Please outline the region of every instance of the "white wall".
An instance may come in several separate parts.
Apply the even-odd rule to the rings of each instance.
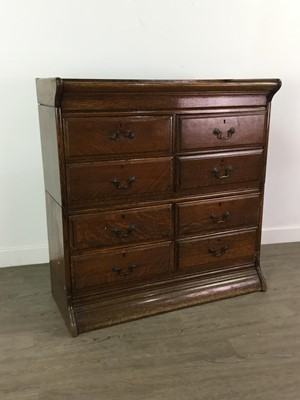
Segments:
[[[263,239],[265,243],[300,241],[300,220],[299,159],[300,137],[299,131],[300,89],[300,26],[299,22],[300,0],[213,0],[53,0],[1,1],[0,25],[1,51],[0,72],[1,147],[0,152],[0,266],[47,262],[48,256],[41,154],[34,78],[51,76],[93,78],[202,79],[241,78],[265,78],[280,77],[283,81],[283,87],[274,98],[267,174]]]

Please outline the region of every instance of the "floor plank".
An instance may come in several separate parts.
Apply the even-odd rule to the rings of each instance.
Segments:
[[[300,389],[300,243],[263,246],[262,252],[262,267],[267,279],[268,291],[194,307],[99,330],[87,333],[74,338],[70,337],[50,294],[48,265],[41,265],[0,269],[0,400],[7,400],[149,400],[198,400],[204,398],[208,400],[299,400]]]

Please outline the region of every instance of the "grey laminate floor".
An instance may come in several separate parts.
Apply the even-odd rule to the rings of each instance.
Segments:
[[[268,280],[268,293],[258,293],[178,311],[84,334],[76,338],[70,337],[50,295],[48,269],[46,265],[0,269],[0,400],[59,400],[168,400],[249,400],[300,400],[300,243],[263,246],[262,268]]]

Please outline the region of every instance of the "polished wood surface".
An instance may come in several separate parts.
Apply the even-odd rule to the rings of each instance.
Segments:
[[[72,302],[71,283],[70,271],[68,267],[69,247],[65,245],[68,240],[68,234],[66,226],[66,221],[61,207],[47,191],[46,194],[47,229],[48,230],[49,244],[50,271],[51,287],[52,294],[72,335],[76,336],[78,332],[74,315]]]
[[[255,258],[256,230],[246,231],[248,232],[229,233],[206,237],[197,238],[180,241],[178,244],[178,265],[181,270],[196,268],[199,270],[211,270],[222,267],[239,265],[254,262]]]
[[[100,198],[119,197],[126,197],[141,194],[172,191],[172,160],[169,158],[159,158],[155,159],[142,159],[126,161],[127,160],[102,162],[67,164],[68,197],[70,204],[79,201],[93,199],[96,201]]]
[[[63,122],[65,133],[65,145],[67,157],[91,156],[96,155],[100,157],[114,155],[117,157],[124,155],[128,155],[144,153],[152,153],[169,155],[172,151],[172,116],[157,116],[153,117],[147,116],[123,117],[119,117],[84,118],[76,117],[64,118]]]
[[[172,239],[172,210],[171,205],[165,205],[163,206],[157,206],[134,209],[126,209],[115,211],[101,212],[92,214],[75,216],[70,218],[72,248],[77,250],[107,246],[117,246],[121,245],[141,242],[145,242],[158,239]]]
[[[177,203],[178,222],[177,227],[180,235],[210,232],[215,232],[239,227],[242,228],[257,225],[259,220],[259,213],[260,197],[257,193],[252,195],[231,197],[220,198],[216,200],[207,200]]]
[[[210,301],[266,289],[265,281],[260,268],[260,243],[263,195],[271,99],[282,83],[278,80],[170,81],[129,81],[56,79],[37,79],[37,87],[45,177],[46,196],[55,201],[47,206],[50,248],[55,249],[60,242],[60,261],[54,252],[50,254],[52,292],[73,335],[117,323]],[[52,223],[52,215],[59,217],[59,225]]]
[[[72,258],[73,278],[73,290],[75,295],[80,294],[80,289],[92,288],[87,293],[98,292],[102,290],[109,290],[112,284],[118,284],[126,287],[131,283],[139,281],[147,282],[148,278],[157,277],[168,273],[170,269],[171,249],[171,242],[165,242],[152,245],[128,247],[120,248],[116,250],[107,250],[98,254],[74,257]]]
[[[43,166],[45,189],[59,205],[62,205],[62,198],[60,182],[62,176],[60,166],[63,162],[63,152],[61,151],[60,138],[58,131],[57,114],[55,109],[53,108],[43,106],[39,106],[39,116],[41,136],[41,142],[43,158]]]
[[[266,118],[265,113],[255,114],[232,115],[224,113],[223,115],[213,115],[208,118],[207,116],[197,116],[191,115],[179,117],[179,133],[178,137],[179,141],[178,148],[179,151],[193,151],[198,150],[219,148],[223,149],[227,147],[242,146],[251,145],[249,146],[262,145],[264,141]]]
[[[122,111],[130,109],[135,111],[146,110],[157,110],[167,109],[212,107],[247,106],[266,106],[281,86],[280,79],[217,80],[108,80],[45,78],[36,80],[38,102],[43,105],[61,107],[66,111],[83,110],[88,111],[97,109],[104,111]]]
[[[256,150],[254,151],[244,151],[229,153],[220,153],[207,155],[178,157],[178,171],[179,189],[184,189],[222,185],[226,190],[226,185],[230,183],[252,182],[250,181],[260,182],[262,177],[263,165],[263,150]]]

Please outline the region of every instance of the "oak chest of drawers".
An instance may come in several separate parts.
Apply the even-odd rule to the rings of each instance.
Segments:
[[[37,87],[46,195],[52,293],[73,336],[94,329],[154,314],[215,300],[266,289],[259,262],[263,197],[271,99],[280,86],[280,80],[164,81],[77,80],[56,78],[52,79],[37,79]]]

